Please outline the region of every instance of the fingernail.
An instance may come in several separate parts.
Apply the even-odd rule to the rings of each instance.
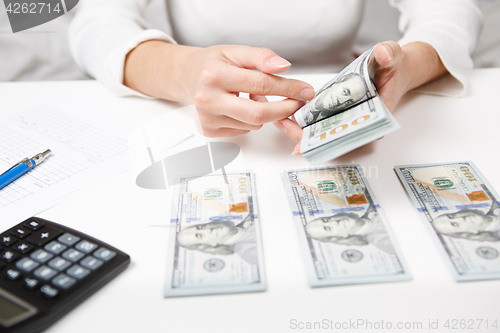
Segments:
[[[389,62],[390,60],[391,62],[393,58],[393,54],[392,47],[391,49],[388,45],[384,45],[384,48],[387,54]]]
[[[269,62],[271,66],[279,68],[283,68],[291,66],[291,63],[289,62],[285,59],[279,56],[275,56],[269,60]]]
[[[297,155],[301,155],[301,152],[299,151],[293,151],[291,154],[291,155],[296,156]]]
[[[304,100],[310,100],[314,98],[315,96],[315,92],[314,90],[310,88],[305,88],[307,89],[303,89],[300,93],[300,98]]]
[[[284,133],[286,134],[287,130],[286,132],[286,129],[283,124],[279,121],[278,121],[274,123],[275,126]]]

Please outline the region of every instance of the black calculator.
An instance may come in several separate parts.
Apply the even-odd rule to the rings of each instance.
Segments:
[[[0,235],[0,332],[19,333],[39,332],[46,328],[72,309],[125,269],[130,262],[130,257],[121,251],[97,239],[62,225],[36,217],[32,217]]]

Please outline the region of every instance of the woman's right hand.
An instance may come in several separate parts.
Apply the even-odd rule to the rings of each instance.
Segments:
[[[312,99],[314,95],[313,87],[302,81],[283,78],[272,74],[282,73],[290,67],[290,63],[269,49],[244,46],[217,46],[201,48],[178,45],[160,41],[149,41],[141,44],[128,54],[125,65],[124,84],[133,89],[151,96],[168,100],[195,104],[204,135],[211,137],[223,137],[239,135],[261,128],[264,123],[277,121],[288,117],[303,105],[304,101]],[[286,100],[275,102],[267,102],[266,95],[283,96]],[[250,94],[250,99],[238,97],[241,92]]]

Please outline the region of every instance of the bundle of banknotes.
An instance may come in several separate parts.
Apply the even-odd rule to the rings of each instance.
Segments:
[[[171,233],[165,296],[182,296],[262,291],[266,289],[259,221],[258,217],[253,176],[252,172],[233,172],[225,174],[212,174],[200,177],[179,177],[179,183],[174,190],[171,222],[176,224]]]
[[[408,267],[360,165],[345,165],[285,171],[281,176],[291,211],[290,222],[295,224],[299,237],[299,245],[304,258],[306,274],[310,287],[401,281],[412,279]],[[165,297],[261,291],[266,289],[262,247],[253,172],[246,171],[191,177],[181,177],[174,191],[171,222],[176,226],[171,231]],[[500,279],[500,207],[497,195],[472,162],[455,163],[397,166],[395,170],[419,214],[429,226],[457,281]]]
[[[301,142],[300,151],[311,163],[317,164],[329,161],[400,128],[398,124],[379,96],[373,81],[375,70],[377,65],[373,53],[374,47],[364,53],[316,92],[316,97],[310,101],[295,113],[294,117],[297,122],[304,130]]]
[[[287,171],[282,174],[282,180],[285,187],[292,214],[299,236],[301,249],[306,265],[306,271],[309,284],[314,287],[361,283],[383,282],[409,280],[411,277],[379,205],[359,165],[349,165],[323,168]]]
[[[456,281],[464,281],[494,279],[500,278],[500,209],[498,196],[491,186],[473,163],[469,161],[463,162],[419,165],[396,166],[395,170],[406,191],[421,217],[429,227]]]

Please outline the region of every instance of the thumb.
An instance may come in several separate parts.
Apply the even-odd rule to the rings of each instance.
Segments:
[[[374,57],[379,66],[378,70],[384,70],[391,69],[396,66],[402,61],[403,53],[401,46],[397,42],[391,41],[386,41],[376,45],[374,51]]]

